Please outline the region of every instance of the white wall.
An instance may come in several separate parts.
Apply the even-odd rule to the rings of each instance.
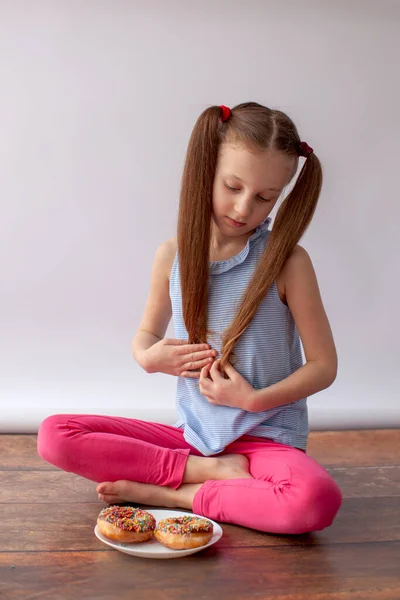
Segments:
[[[317,214],[302,242],[312,256],[340,358],[339,376],[332,387],[309,399],[311,427],[318,428],[399,426],[398,389],[399,201],[397,191],[400,128],[399,121],[400,90],[398,69],[400,6],[397,2],[280,0],[216,1],[41,1],[0,0],[0,100],[1,262],[0,359],[1,431],[33,432],[47,415],[57,412],[95,412],[174,422],[175,377],[145,374],[131,357],[131,343],[144,307],[155,248],[175,231],[181,171],[189,135],[197,117],[208,105],[255,101],[287,111],[324,165],[325,182]],[[173,335],[172,323],[166,335]]]

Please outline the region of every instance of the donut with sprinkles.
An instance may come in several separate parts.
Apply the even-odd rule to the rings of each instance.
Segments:
[[[170,548],[178,550],[199,547],[205,545],[211,540],[213,533],[213,523],[208,519],[201,517],[187,515],[187,516],[170,517],[159,521],[155,530],[154,537],[161,543]]]
[[[153,536],[156,525],[156,521],[153,515],[148,512],[141,509],[125,506],[112,505],[100,511],[97,520],[98,527],[103,535],[108,538],[125,543],[137,543],[147,541]]]

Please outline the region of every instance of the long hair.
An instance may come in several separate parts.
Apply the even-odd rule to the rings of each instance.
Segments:
[[[183,317],[188,334],[188,343],[206,343],[209,331],[207,327],[209,267],[212,209],[212,192],[220,145],[225,142],[237,142],[254,151],[276,150],[296,157],[296,172],[298,164],[299,149],[301,140],[296,127],[292,120],[282,111],[270,109],[254,102],[240,104],[231,109],[231,115],[227,121],[221,122],[221,108],[213,105],[202,112],[195,125],[189,141],[182,175],[177,234]],[[272,284],[277,277],[289,255],[304,233],[312,219],[322,187],[322,167],[314,151],[306,159],[292,190],[283,201],[277,213],[268,243],[249,283],[242,296],[236,313],[231,323],[223,332],[220,365],[221,372],[227,362],[231,362],[234,347],[248,326]]]

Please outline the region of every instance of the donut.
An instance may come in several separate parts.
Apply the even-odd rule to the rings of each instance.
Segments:
[[[127,506],[120,506],[114,505],[101,510],[96,521],[102,534],[108,538],[125,543],[137,543],[146,541],[153,536],[156,525],[156,521],[152,514],[146,511],[140,509]]]
[[[193,516],[180,516],[163,519],[159,521],[155,530],[154,537],[162,544],[170,548],[178,550],[194,548],[202,546],[208,543],[212,537],[213,533],[213,523],[207,519]]]

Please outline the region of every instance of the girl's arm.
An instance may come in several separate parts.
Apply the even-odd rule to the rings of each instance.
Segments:
[[[172,309],[169,294],[169,276],[175,253],[173,237],[163,243],[157,248],[153,262],[152,270],[150,280],[150,287],[143,315],[137,331],[132,343],[132,353],[137,363],[146,370],[146,351],[154,344],[163,339],[172,315]]]
[[[337,355],[331,329],[323,305],[315,272],[310,257],[305,249],[297,245],[286,262],[281,274],[287,304],[292,314],[303,345],[306,361],[304,365],[284,380],[263,389],[254,391],[251,402],[251,406],[247,410],[258,412],[293,402],[316,393],[330,386],[336,378],[337,372]]]

